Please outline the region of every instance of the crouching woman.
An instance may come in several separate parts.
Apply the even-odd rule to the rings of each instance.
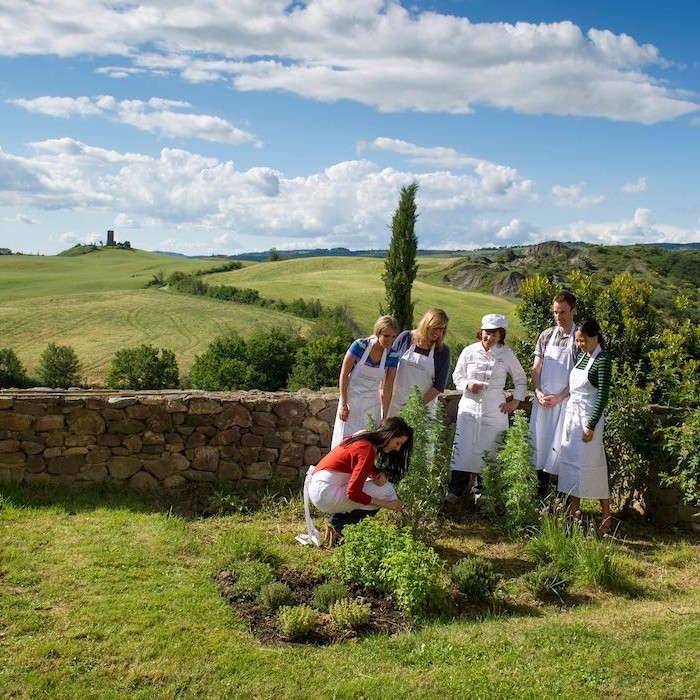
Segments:
[[[332,542],[340,536],[345,525],[358,523],[364,517],[375,514],[381,507],[400,512],[403,506],[397,496],[394,484],[398,482],[408,466],[413,438],[413,429],[400,416],[383,419],[376,430],[360,431],[344,439],[314,466],[310,467],[307,473],[304,489],[308,534],[297,536],[299,542],[321,544],[321,538],[310,519],[308,508],[309,501],[319,510],[330,515],[327,536]]]

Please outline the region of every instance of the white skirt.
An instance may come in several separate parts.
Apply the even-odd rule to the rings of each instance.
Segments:
[[[326,470],[314,471],[311,477],[308,490],[310,500],[317,509],[325,513],[346,513],[356,509],[369,510],[378,510],[378,507],[370,504],[365,505],[349,499],[346,494],[347,485],[350,479],[350,474]],[[363,487],[364,492],[372,498],[383,500],[397,500],[396,488],[388,481],[383,486],[379,486],[371,479],[367,479]]]

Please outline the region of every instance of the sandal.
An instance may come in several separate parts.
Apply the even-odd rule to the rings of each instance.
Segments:
[[[332,548],[342,543],[342,536],[331,524],[327,524],[324,531],[324,544],[330,548]]]

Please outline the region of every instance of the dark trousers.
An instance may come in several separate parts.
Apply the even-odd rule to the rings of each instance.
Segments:
[[[329,516],[329,521],[332,527],[340,534],[345,526],[359,523],[364,518],[368,516],[375,516],[378,510],[372,510],[356,509],[346,513],[334,513]]]
[[[536,472],[538,480],[537,496],[539,500],[545,500],[549,495],[556,481],[556,477],[542,470],[537,470]]]
[[[469,486],[471,477],[475,478],[470,492],[474,494],[481,493],[482,483],[481,475],[469,472],[451,470],[450,481],[448,491],[456,496],[461,497]]]

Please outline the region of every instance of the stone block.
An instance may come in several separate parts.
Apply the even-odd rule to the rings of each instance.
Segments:
[[[9,412],[0,413],[0,430],[21,431],[29,430],[35,418],[32,415],[7,411]]]
[[[206,445],[208,442],[208,438],[204,434],[197,432],[193,432],[187,439],[185,444],[187,449],[192,449]]]
[[[240,461],[241,457],[241,453],[239,447],[236,445],[227,445],[219,448],[220,455],[223,459],[236,462]]]
[[[133,419],[124,419],[126,420],[109,421],[107,428],[110,433],[123,434],[141,434],[145,429],[145,425],[142,421]]]
[[[163,488],[167,491],[173,491],[177,490],[181,488],[188,483],[186,479],[180,474],[175,474],[166,478],[163,483]]]
[[[115,409],[123,409],[127,407],[132,406],[136,404],[138,400],[135,396],[118,396],[116,397],[109,397],[107,402],[110,408]]]
[[[280,400],[274,407],[274,412],[279,418],[280,424],[293,425],[297,425],[301,423],[305,414],[306,408],[306,403],[294,398]]]
[[[257,411],[252,413],[253,426],[257,426],[265,428],[276,429],[277,423],[274,415],[268,412],[261,412]]]
[[[192,398],[189,404],[188,413],[192,415],[215,414],[221,413],[223,410],[221,403],[215,400],[200,398]]]
[[[127,407],[125,411],[127,418],[132,419],[144,420],[150,417],[152,411],[150,407],[142,404],[136,404]]]
[[[94,465],[106,463],[112,455],[111,451],[108,447],[100,446],[95,446],[89,450],[85,458],[86,465]]]
[[[282,465],[300,467],[303,463],[304,459],[304,446],[296,443],[286,443],[281,449],[278,463]]]
[[[216,474],[212,472],[202,471],[190,469],[180,473],[189,481],[196,482],[212,482],[216,481]]]
[[[226,407],[217,415],[215,424],[220,429],[224,430],[234,426],[243,427],[250,427],[253,423],[250,411],[242,405],[236,403]]]
[[[89,468],[90,469],[83,470],[76,475],[76,480],[94,483],[101,483],[107,481],[109,476],[109,473],[105,465],[97,465]]]
[[[43,452],[43,456],[45,459],[49,459],[57,457],[61,455],[63,451],[63,447],[47,447]]]
[[[32,455],[41,454],[45,448],[44,444],[36,442],[30,441],[23,441],[21,444],[21,448],[24,453],[28,455]]]
[[[43,472],[46,468],[46,463],[44,459],[41,455],[32,455],[27,458],[24,467],[26,472],[33,474]]]
[[[316,465],[324,455],[324,452],[317,446],[312,445],[305,448],[304,453],[303,462],[308,465],[312,464]]]
[[[107,465],[110,475],[116,479],[128,479],[141,469],[141,461],[137,458],[129,456],[114,456],[109,460]]]
[[[158,481],[150,474],[141,470],[129,479],[129,486],[134,489],[142,491],[149,491],[154,492],[158,490]]]
[[[87,455],[89,451],[87,447],[72,447],[64,450],[63,455],[67,457],[76,456],[83,456]]]
[[[143,444],[141,438],[135,434],[131,434],[122,441],[124,446],[130,453],[134,454],[140,452]]]
[[[168,458],[174,469],[174,470],[179,472],[184,471],[190,468],[190,462],[183,454],[176,453],[170,454]]]
[[[25,474],[24,483],[37,486],[46,486],[54,484],[54,481],[51,475],[45,472],[41,472],[39,473],[29,473]]]
[[[316,416],[319,412],[323,410],[327,407],[327,403],[326,399],[318,397],[314,397],[309,399],[307,406],[308,406],[308,410],[311,415]]]
[[[242,446],[255,448],[258,447],[262,447],[263,443],[263,439],[262,436],[254,435],[251,433],[246,433],[241,436],[240,442]]]
[[[274,434],[272,435],[267,435],[263,436],[263,443],[264,447],[269,448],[277,449],[281,448],[283,444],[278,434]]]
[[[239,481],[243,475],[243,469],[241,465],[237,463],[220,460],[217,469],[217,479],[224,481]]]
[[[92,445],[96,443],[97,439],[95,435],[72,435],[70,434],[66,436],[64,443],[66,447],[85,446]]]
[[[162,411],[154,411],[145,421],[148,429],[154,433],[164,433],[169,431],[172,429],[173,423],[171,415]]]
[[[14,402],[13,398],[9,397],[0,397],[0,410],[4,410],[12,408],[14,404]]]
[[[47,447],[62,447],[65,441],[69,434],[65,432],[50,432],[46,434],[46,439],[45,443]]]
[[[215,472],[217,468],[219,459],[219,453],[217,448],[209,446],[204,447],[197,447],[194,452],[194,458],[192,461],[192,468],[201,471]]]
[[[47,415],[39,416],[35,419],[34,428],[35,432],[43,432],[59,430],[60,431],[64,430],[65,426],[65,417],[62,415],[51,414]]]
[[[161,481],[175,473],[175,468],[173,463],[168,456],[164,456],[158,460],[148,461],[144,461],[144,469]]]
[[[66,418],[69,432],[74,435],[97,435],[105,432],[105,420],[100,412],[86,409],[77,409],[68,414]]]
[[[182,400],[168,399],[165,403],[165,409],[167,413],[188,413],[188,407]]]
[[[0,453],[7,453],[16,452],[20,450],[21,444],[19,440],[13,439],[7,439],[5,440],[0,440]]]
[[[147,430],[142,437],[142,441],[144,445],[165,445],[165,435],[161,432],[152,432],[151,430]]]
[[[121,446],[122,442],[122,438],[117,434],[104,433],[98,437],[98,444],[109,447],[114,447]]]
[[[210,444],[219,446],[233,444],[240,442],[241,432],[238,427],[233,427],[228,429],[217,432],[210,440]]]
[[[246,478],[256,480],[269,480],[272,475],[272,465],[268,462],[253,462],[255,463],[243,465],[243,473]]]
[[[85,461],[84,455],[71,455],[69,456],[61,456],[52,458],[48,460],[47,469],[48,473],[61,476],[78,474]]]
[[[23,452],[14,452],[12,453],[0,453],[0,466],[4,467],[13,468],[23,467],[28,457]]]

